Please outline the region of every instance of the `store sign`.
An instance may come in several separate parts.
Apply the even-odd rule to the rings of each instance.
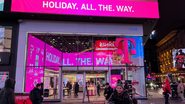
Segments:
[[[4,7],[4,0],[0,0],[0,11],[3,11]]]
[[[97,16],[116,17],[121,17],[140,18],[159,18],[158,5],[158,4],[157,0],[105,0],[107,1],[99,0],[12,0],[12,4],[11,11],[14,12],[19,12],[38,13],[56,14],[71,15],[76,15],[93,16]]]
[[[117,48],[115,46],[115,41],[101,40],[97,40],[95,43],[95,51],[101,51],[99,52],[103,51],[103,52],[107,51],[108,52],[112,52],[116,50]]]

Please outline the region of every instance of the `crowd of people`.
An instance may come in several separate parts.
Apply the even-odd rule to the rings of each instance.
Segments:
[[[10,79],[6,79],[4,88],[0,90],[0,104],[16,104],[14,89],[15,87],[15,80],[8,78]],[[41,104],[43,100],[43,84],[41,83],[39,84],[37,84],[33,90],[32,89],[29,95],[30,101],[31,99],[32,104]]]
[[[111,88],[112,87],[108,84],[110,83],[106,83],[106,88],[105,86],[104,94],[106,101],[107,104],[137,104],[137,100],[133,98],[132,97],[129,92],[131,89],[128,85],[128,84],[127,82],[123,84],[121,80],[118,80],[115,89]]]
[[[166,78],[163,84],[163,93],[165,101],[165,104],[170,104],[169,99],[171,95],[172,97],[172,89],[170,84],[170,80],[168,76],[166,76]],[[183,82],[182,81],[181,79],[177,84],[178,84],[177,87],[176,91],[177,89],[176,93],[177,92],[178,99],[179,97],[183,103],[184,101],[185,103],[185,86]]]

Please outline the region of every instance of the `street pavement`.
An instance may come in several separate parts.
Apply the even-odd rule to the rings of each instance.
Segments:
[[[62,101],[64,102],[46,102],[43,104],[100,104],[104,104],[104,97],[102,96],[98,97],[100,96],[95,96],[97,97],[91,97],[90,99],[90,103],[88,103],[88,102],[87,98],[86,98],[84,103],[82,103],[82,99],[77,99],[79,100],[75,99],[67,99]],[[164,99],[162,93],[161,95],[161,90],[157,90],[153,91],[149,91],[148,95],[148,99],[146,100],[138,100],[138,104],[164,104]],[[185,102],[183,102],[178,99],[169,99],[170,104],[185,104]]]

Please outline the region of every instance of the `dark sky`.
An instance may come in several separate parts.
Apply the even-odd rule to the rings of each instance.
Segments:
[[[184,27],[185,21],[185,0],[159,0],[159,5],[160,19],[159,19],[157,24],[156,27],[158,37],[160,38],[167,34],[172,30],[177,28],[181,28]]]

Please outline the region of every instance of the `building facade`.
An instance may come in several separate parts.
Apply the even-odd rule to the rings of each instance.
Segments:
[[[70,83],[74,86],[76,82],[79,84],[80,90],[84,95],[87,86],[92,96],[96,96],[96,86],[99,82],[102,88],[103,88],[106,82],[109,82],[112,87],[115,87],[117,79],[130,82],[140,97],[146,97],[144,66],[143,60],[144,56],[143,47],[143,36],[147,36],[147,33],[151,31],[153,24],[158,17],[159,19],[158,10],[158,5],[157,1],[144,0],[141,2],[136,0],[134,1],[125,0],[124,2],[116,1],[112,2],[108,1],[106,3],[94,0],[92,1],[70,1],[72,2],[55,0],[50,1],[44,0],[23,0],[9,0],[4,2],[4,11],[2,10],[0,15],[3,21],[0,23],[1,27],[2,40],[1,55],[2,59],[1,68],[2,75],[16,79],[15,93],[29,93],[37,83],[43,83],[44,87],[44,99],[47,100],[63,101],[60,99],[66,99],[65,95],[69,95],[67,84]],[[3,58],[6,54],[6,57],[10,57],[8,61]],[[77,99],[85,99],[83,97]],[[138,2],[134,4],[133,2]]]

